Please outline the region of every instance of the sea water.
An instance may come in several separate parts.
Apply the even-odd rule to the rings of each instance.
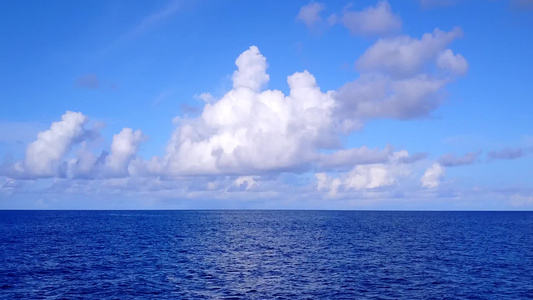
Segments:
[[[0,298],[49,299],[166,299],[423,299],[518,299],[533,298],[533,212],[395,212],[373,211],[0,211]]]

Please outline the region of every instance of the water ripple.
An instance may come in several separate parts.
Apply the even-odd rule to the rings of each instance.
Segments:
[[[387,299],[443,299],[458,298],[481,299],[516,299],[533,298],[533,212],[352,212],[330,211],[110,211],[0,211],[0,298],[49,299],[122,299],[126,298],[193,299],[342,299],[366,298]]]

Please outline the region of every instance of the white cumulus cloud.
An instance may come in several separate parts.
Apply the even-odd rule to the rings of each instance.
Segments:
[[[368,73],[335,91],[322,92],[312,74],[307,71],[293,73],[287,79],[290,90],[288,96],[278,90],[263,89],[270,77],[266,72],[268,63],[257,47],[253,46],[241,54],[235,62],[237,69],[233,74],[233,88],[219,99],[206,104],[198,118],[177,119],[177,127],[170,140],[165,155],[142,162],[134,161],[134,173],[180,176],[191,175],[257,175],[272,172],[297,172],[314,170],[321,172],[344,171],[357,165],[386,163],[390,160],[391,148],[379,149],[369,149],[365,147],[337,150],[328,154],[322,153],[321,149],[339,149],[339,136],[359,128],[364,120],[379,118],[405,119],[427,115],[441,103],[440,91],[448,81],[423,73],[410,77],[396,78],[377,72]],[[379,176],[379,166],[374,165],[374,169],[368,171],[362,167],[354,171],[369,176]],[[383,185],[393,181],[372,179],[365,186]]]
[[[139,144],[145,140],[145,138],[140,130],[133,131],[131,128],[124,128],[121,132],[113,136],[113,141],[111,145],[111,153],[106,158],[105,163],[106,171],[116,175],[128,175],[128,166],[130,162],[135,156],[137,152]]]
[[[393,38],[380,40],[365,53],[360,61],[366,60],[365,55],[387,44],[385,53],[415,48],[414,53],[430,51],[415,59],[406,54],[405,62],[367,64],[361,71],[360,77],[336,90],[322,91],[311,73],[306,70],[287,76],[289,88],[288,94],[276,89],[266,89],[270,78],[267,72],[268,63],[257,47],[252,46],[238,56],[235,62],[237,68],[232,77],[233,87],[222,97],[216,98],[207,93],[196,97],[206,100],[200,114],[192,117],[176,117],[173,121],[176,127],[171,136],[164,154],[144,160],[136,155],[145,137],[141,131],[125,128],[114,136],[108,152],[100,150],[101,155],[95,155],[88,142],[86,126],[89,119],[80,113],[66,112],[60,122],[53,123],[49,130],[40,133],[37,140],[28,146],[25,160],[10,167],[14,178],[65,177],[81,183],[88,178],[116,184],[127,183],[126,189],[140,178],[157,179],[149,189],[164,189],[163,194],[175,189],[187,197],[208,191],[277,192],[271,182],[271,191],[264,190],[270,185],[263,179],[307,172],[316,173],[316,187],[332,196],[339,194],[393,192],[395,186],[411,173],[411,164],[425,155],[409,156],[406,150],[394,151],[391,146],[371,149],[365,146],[343,149],[341,136],[360,128],[368,120],[382,118],[405,119],[427,115],[442,102],[441,91],[455,74],[463,73],[455,64],[463,57],[446,48],[451,39],[446,33],[437,30],[419,40],[407,37],[408,43],[389,43]],[[442,174],[433,176],[437,170],[428,170],[422,180],[424,187],[436,187]],[[416,43],[426,43],[425,39],[445,39],[438,46],[422,47]],[[74,155],[68,155],[73,145],[81,144]],[[172,186],[179,181],[188,182],[178,187]],[[300,178],[299,182],[302,192],[304,179]],[[439,73],[439,68],[446,72]]]
[[[167,149],[167,154],[161,159],[154,159],[146,166],[149,170],[171,174],[213,174],[230,173],[235,174],[263,172],[264,171],[290,169],[309,162],[310,158],[316,156],[315,150],[332,142],[332,131],[335,124],[332,114],[335,104],[332,91],[323,93],[317,85],[314,76],[307,71],[295,73],[287,78],[290,89],[289,95],[284,95],[280,90],[259,90],[270,79],[266,73],[266,60],[254,45],[240,55],[236,62],[238,69],[233,75],[234,88],[214,103],[206,104],[199,118],[184,120],[173,134]]]
[[[422,184],[422,186],[427,188],[432,189],[439,187],[441,180],[445,173],[445,170],[439,163],[435,163],[427,169],[420,180]]]
[[[67,111],[58,122],[53,122],[49,129],[38,133],[37,139],[27,146],[24,160],[3,168],[3,172],[14,178],[30,179],[51,177],[92,179],[128,176],[130,164],[135,157],[140,143],[146,139],[140,130],[134,131],[129,128],[125,128],[113,137],[110,153],[103,150],[99,156],[94,154],[89,142],[99,135],[98,131],[102,125],[97,122],[91,129],[85,128],[90,119],[79,112]],[[73,156],[69,154],[73,147],[80,145]]]
[[[79,142],[79,138],[83,136],[85,132],[84,125],[88,122],[88,118],[81,113],[68,111],[61,117],[61,121],[52,123],[51,128],[38,134],[37,140],[27,146],[25,159],[23,165],[23,170],[28,174],[35,176],[53,176],[58,175],[60,165],[64,156],[70,149],[73,144]]]
[[[242,53],[237,59],[235,63],[238,68],[233,75],[233,85],[234,89],[247,88],[253,91],[259,91],[261,87],[269,81],[269,76],[266,72],[267,66],[266,58],[261,54],[256,46],[251,46],[248,50]]]
[[[354,166],[352,170],[337,177],[329,176],[325,173],[315,173],[317,191],[327,190],[329,196],[336,196],[341,187],[344,191],[357,190],[370,190],[390,186],[397,184],[399,180],[409,175],[411,171],[409,165],[402,162],[410,155],[406,150],[390,153],[387,161],[382,163],[364,164]]]

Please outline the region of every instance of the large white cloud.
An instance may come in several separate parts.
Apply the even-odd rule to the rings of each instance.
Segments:
[[[87,117],[78,112],[67,111],[61,118],[61,121],[52,123],[51,128],[38,134],[37,140],[27,146],[25,159],[21,171],[29,175],[41,177],[52,176],[57,176],[60,169],[63,157],[70,149],[72,145],[80,141],[79,139],[86,133],[84,126],[88,121]]]
[[[168,146],[166,156],[161,159],[155,159],[147,165],[150,170],[170,174],[219,174],[226,173],[243,174],[296,168],[300,165],[308,163],[310,159],[316,155],[315,150],[333,143],[336,138],[332,133],[335,121],[332,114],[335,107],[334,92],[321,92],[314,77],[306,71],[293,74],[287,78],[291,94],[285,95],[279,90],[259,90],[270,79],[266,73],[266,60],[254,45],[237,57],[236,64],[238,68],[233,77],[234,87],[219,100],[213,103],[206,104],[200,117],[196,119],[182,120],[181,124],[174,133]]]
[[[267,73],[267,61],[256,46],[252,46],[236,59],[237,70],[232,74],[233,88],[219,99],[210,96],[200,115],[194,118],[175,118],[177,126],[171,137],[164,156],[155,156],[146,161],[136,156],[140,144],[145,138],[141,131],[125,128],[114,137],[109,151],[95,156],[85,141],[84,128],[89,119],[80,113],[67,112],[59,124],[54,123],[49,131],[39,134],[38,140],[28,147],[27,156],[23,164],[19,164],[22,173],[33,176],[105,179],[121,177],[171,178],[182,180],[186,178],[204,178],[203,184],[189,185],[195,189],[216,190],[220,185],[243,191],[256,191],[257,181],[269,176],[277,176],[282,173],[323,172],[317,174],[317,185],[332,195],[342,192],[373,190],[394,186],[411,172],[410,164],[420,159],[420,155],[410,157],[405,150],[394,152],[390,145],[382,149],[364,147],[344,149],[340,141],[341,136],[361,127],[365,121],[377,118],[392,118],[403,119],[429,114],[441,101],[439,92],[448,82],[452,67],[447,68],[443,77],[424,71],[420,66],[414,66],[415,74],[398,76],[393,72],[378,65],[362,73],[359,78],[335,91],[321,91],[313,75],[307,71],[297,72],[287,77],[289,88],[288,96],[279,90],[264,89],[270,79]],[[53,154],[39,154],[35,149],[43,148],[50,139],[55,146]],[[74,157],[67,160],[66,156],[72,145],[81,143]],[[451,55],[443,48],[428,63],[436,64],[440,52],[447,56]],[[220,178],[233,178],[222,185],[218,184]],[[124,182],[117,179],[111,182]]]
[[[261,90],[269,81],[266,58],[253,45],[236,59],[237,70],[233,73],[233,88],[218,100],[213,100],[206,104],[200,117],[191,119],[180,119],[168,145],[166,155],[143,162],[138,160],[134,162],[133,174],[150,174],[178,176],[215,174],[254,175],[276,172],[331,171],[342,171],[358,165],[386,163],[393,149],[369,149],[365,147],[339,150],[328,154],[321,153],[322,149],[339,148],[339,136],[360,127],[363,121],[375,118],[393,118],[404,119],[428,114],[442,102],[439,92],[449,80],[422,73],[415,76],[403,78],[393,78],[385,74],[376,73],[362,74],[360,78],[335,91],[321,92],[314,77],[308,71],[298,72],[288,76],[289,96],[278,90]],[[365,174],[378,174],[380,166],[375,166]],[[353,172],[365,173],[362,167]],[[384,179],[379,185],[393,181]],[[414,161],[410,156],[403,161]],[[367,184],[372,187],[376,179]]]

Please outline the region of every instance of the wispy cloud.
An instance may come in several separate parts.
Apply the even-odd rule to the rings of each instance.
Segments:
[[[91,89],[98,89],[100,86],[100,80],[95,74],[91,73],[90,74],[86,74],[81,76],[77,79],[75,83],[77,87]]]
[[[144,18],[139,24],[132,28],[129,32],[122,36],[117,40],[118,43],[126,41],[136,37],[137,36],[144,33],[157,25],[166,19],[172,16],[177,12],[181,5],[182,1],[180,0],[172,0],[164,9],[153,13]]]
[[[471,152],[467,153],[462,156],[456,156],[455,154],[449,153],[442,155],[439,159],[440,166],[441,165],[447,167],[461,166],[474,164],[476,161],[481,152],[479,151],[477,152]]]
[[[529,154],[529,153],[533,153],[533,148],[526,148],[518,147],[516,148],[505,148],[500,150],[494,151],[490,151],[488,154],[489,159],[496,160],[500,159],[507,160],[517,159],[525,156]]]
[[[445,7],[452,6],[457,4],[457,1],[455,0],[420,0],[418,1],[423,8],[428,9],[426,8]]]
[[[164,9],[154,12],[147,16],[140,22],[132,28],[127,32],[118,38],[100,53],[100,57],[104,56],[111,51],[117,47],[147,32],[165,20],[171,17],[178,12],[183,2],[182,0],[171,0],[168,4]]]
[[[533,9],[533,0],[510,0],[510,5],[512,8],[519,9]]]

